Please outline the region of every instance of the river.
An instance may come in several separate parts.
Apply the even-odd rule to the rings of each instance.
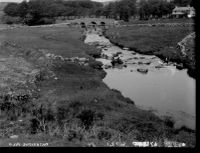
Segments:
[[[165,63],[157,57],[153,55],[142,55],[130,50],[127,48],[122,49],[112,44],[108,39],[103,36],[97,31],[91,30],[92,31],[87,31],[86,36],[85,43],[92,45],[96,44],[96,46],[102,50],[102,57],[95,60],[101,61],[105,70],[107,74],[103,81],[111,88],[119,90],[126,97],[128,97],[134,101],[137,107],[144,109],[150,110],[161,117],[164,116],[169,116],[173,118],[175,122],[175,128],[180,128],[181,126],[185,126],[192,129],[196,129],[196,111],[195,113],[196,107],[196,83],[195,79],[189,77],[186,70],[178,70],[174,63]],[[113,67],[111,63],[113,56],[119,57],[124,63]]]

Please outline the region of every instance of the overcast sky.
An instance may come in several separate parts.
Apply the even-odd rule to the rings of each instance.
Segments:
[[[4,1],[9,2],[21,2],[23,0],[0,0],[0,2],[6,2]],[[93,1],[104,2],[109,1],[111,0],[91,0]]]

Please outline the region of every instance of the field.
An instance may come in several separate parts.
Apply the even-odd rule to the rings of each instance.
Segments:
[[[132,19],[128,22],[122,22],[123,25],[127,25],[142,24],[151,24],[166,23],[194,23],[194,19],[184,18],[182,19],[157,19],[143,20],[136,20]]]
[[[186,129],[174,130],[172,121],[168,119],[162,120],[149,111],[145,111],[137,108],[131,100],[122,96],[120,92],[110,89],[102,82],[102,78],[105,76],[105,72],[101,69],[101,63],[95,61],[94,57],[100,53],[95,47],[85,45],[83,42],[84,37],[81,30],[77,28],[67,27],[48,27],[44,28],[40,27],[25,27],[23,28],[9,29],[0,31],[0,90],[1,94],[0,107],[0,146],[8,146],[8,142],[48,142],[50,146],[87,146],[91,142],[98,146],[106,146],[106,142],[115,142],[120,140],[129,143],[136,140],[140,141],[153,140],[160,142],[160,147],[165,139],[170,139],[180,142],[184,142],[189,146],[195,146],[195,132]],[[78,60],[87,58],[87,62],[83,64]],[[79,57],[72,61],[72,57]]]
[[[170,27],[170,25],[156,26],[148,26],[148,24],[142,26],[140,25],[135,24],[134,26],[126,26],[110,28],[106,33],[106,36],[114,43],[122,47],[127,47],[138,52],[145,54],[153,54],[165,60],[171,61],[179,63],[183,63],[187,68],[194,71],[195,67],[195,62],[190,60],[189,55],[192,55],[194,60],[194,40],[192,40],[193,42],[193,47],[191,46],[189,47],[188,52],[188,57],[183,57],[180,50],[178,49],[177,44],[179,42],[185,37],[195,31],[193,26],[185,25],[186,26],[177,25],[173,25],[173,23],[172,22]]]

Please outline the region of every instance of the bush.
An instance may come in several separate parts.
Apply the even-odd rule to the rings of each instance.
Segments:
[[[54,24],[55,23],[55,19],[53,18],[34,18],[32,15],[28,14],[24,20],[25,23],[30,26],[35,25],[39,25]]]
[[[85,129],[89,129],[94,123],[95,116],[95,112],[91,110],[84,110],[76,117],[80,119],[82,124],[85,128]]]
[[[81,133],[74,130],[69,130],[69,132],[67,136],[67,138],[70,142],[71,141],[75,139],[78,139],[80,142],[82,140],[83,136]]]
[[[101,113],[97,113],[94,111],[89,109],[85,109],[84,111],[83,109],[79,115],[77,115],[78,120],[79,119],[80,119],[82,126],[87,130],[91,128],[94,124],[94,122],[98,120],[102,120],[104,116],[105,115]]]
[[[33,106],[32,113],[32,117],[30,121],[31,123],[31,130],[32,128],[31,132],[34,134],[38,131],[47,132],[49,130],[48,123],[52,123],[52,122],[56,121],[55,112],[55,110],[54,110],[52,105],[50,104],[39,104],[34,107]]]
[[[38,24],[54,24],[55,23],[55,19],[53,18],[40,18],[42,19],[38,20]]]
[[[186,146],[189,147],[195,147],[196,145],[196,133],[189,133],[185,131],[180,131],[175,137],[174,139],[178,142],[186,143]]]
[[[168,116],[167,115],[164,119],[164,122],[167,127],[173,128],[174,126],[175,121],[174,121],[172,117]]]
[[[102,130],[102,132],[101,130],[98,134],[98,139],[100,140],[104,139],[107,140],[111,139],[112,136],[110,132]]]
[[[93,51],[94,50],[90,50],[86,52],[86,53],[94,58],[100,58],[101,56],[101,50],[97,50]],[[85,35],[84,38],[82,38],[83,41],[85,39]]]
[[[101,70],[103,65],[102,62],[98,61],[92,61],[94,60],[90,61],[89,62],[90,67],[92,67],[92,68]]]
[[[3,23],[11,25],[14,24],[18,24],[22,23],[22,19],[19,17],[18,17],[4,16],[2,19]]]
[[[12,17],[17,16],[19,15],[19,8],[18,3],[9,3],[5,6],[4,11],[4,13],[10,16],[14,16]]]

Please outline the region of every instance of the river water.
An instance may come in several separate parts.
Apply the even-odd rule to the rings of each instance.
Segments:
[[[169,116],[173,118],[175,122],[175,128],[179,128],[184,125],[185,126],[192,129],[195,129],[196,123],[196,111],[196,98],[196,82],[194,78],[189,77],[186,70],[180,70],[176,69],[174,63],[165,63],[160,59],[153,55],[142,55],[130,50],[127,48],[122,49],[114,45],[106,38],[95,31],[88,31],[86,35],[85,43],[91,45],[95,45],[102,50],[102,57],[95,60],[102,61],[104,69],[107,73],[107,74],[103,81],[111,88],[119,90],[126,97],[128,97],[134,101],[137,107],[139,107],[143,109],[152,110],[153,112],[161,117],[165,115]],[[120,58],[124,63],[113,67],[111,63],[112,58],[116,53],[119,55],[114,58]],[[146,72],[142,73],[137,70],[145,70]]]

